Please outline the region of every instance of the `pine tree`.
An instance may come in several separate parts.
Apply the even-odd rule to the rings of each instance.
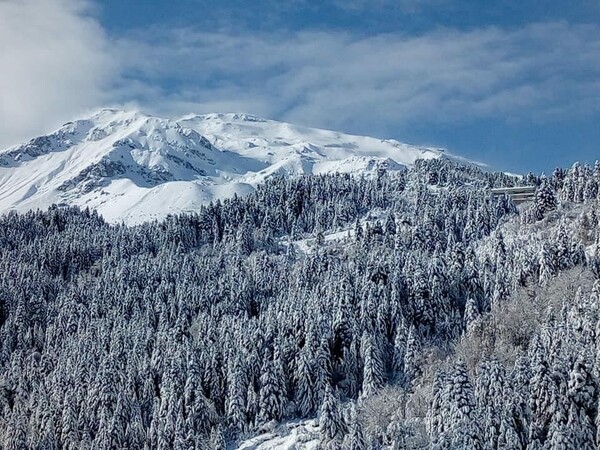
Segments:
[[[248,215],[246,216],[241,224],[237,233],[236,240],[238,252],[242,255],[249,255],[253,250],[255,245],[254,240],[253,234],[254,224]]]
[[[504,416],[503,411],[506,406],[505,391],[505,376],[504,369],[498,361],[493,360],[491,361],[485,361],[481,364],[476,381],[476,396],[479,409],[482,415],[481,423],[483,432],[483,436],[486,447],[492,449],[498,449],[501,431],[501,423]],[[511,424],[505,423],[503,433],[510,432],[509,428]]]
[[[419,367],[418,363],[419,351],[419,345],[417,333],[415,327],[411,325],[408,332],[404,362],[404,381],[408,387],[419,374]]]
[[[539,255],[539,282],[541,286],[547,285],[556,273],[556,268],[553,255],[548,244],[544,243]]]
[[[500,419],[499,436],[498,435],[497,448],[500,450],[508,450],[521,448],[523,447],[523,443],[514,425],[514,418],[510,416],[507,412],[503,412]]]
[[[365,333],[363,336],[362,345],[362,350],[364,362],[363,374],[362,395],[368,397],[376,393],[384,385],[384,370],[382,361],[376,344],[371,336]]]
[[[240,361],[236,360],[234,364],[230,367],[228,375],[228,395],[227,412],[228,420],[232,428],[237,432],[241,432],[245,431],[247,424],[245,398],[247,391],[247,387],[244,378],[242,366]]]
[[[349,450],[367,450],[367,444],[365,439],[362,425],[358,419],[358,415],[356,409],[356,405],[352,403],[349,415],[350,419],[348,428],[349,428],[348,434],[346,435],[344,443],[344,448],[347,448]]]
[[[509,382],[506,389],[507,393],[506,397],[510,400],[506,409],[510,419],[510,424],[513,425],[522,448],[526,446],[528,441],[530,424],[529,395],[529,383],[531,378],[531,374],[528,356],[521,354],[516,358]]]
[[[449,375],[449,409],[448,420],[450,424],[450,430],[452,437],[452,448],[463,449],[483,449],[483,438],[479,423],[472,386],[468,376],[466,367],[462,361],[456,362],[453,369]]]
[[[7,433],[5,435],[4,442],[7,450],[28,450],[27,440],[26,419],[23,414],[13,415],[13,423],[11,423]]]
[[[477,325],[477,321],[480,316],[479,311],[477,305],[475,301],[471,296],[467,300],[465,307],[464,320],[467,333],[472,333]]]
[[[568,416],[566,427],[567,431],[567,436],[572,448],[585,449],[593,449],[595,440],[595,427],[594,420],[597,410],[597,403],[598,399],[596,383],[592,376],[591,371],[580,357],[574,364],[570,372],[568,384],[568,390],[567,395],[570,401]]]
[[[265,424],[271,421],[279,421],[283,417],[286,404],[286,384],[283,378],[284,374],[281,368],[281,362],[277,353],[272,360],[266,359],[261,370],[259,399],[258,404],[258,413],[257,422],[260,424]]]
[[[74,403],[69,396],[65,396],[63,403],[61,423],[62,426],[60,438],[62,447],[68,450],[72,449],[76,449],[79,441],[78,431],[77,416]]]
[[[314,400],[314,394],[315,382],[313,372],[311,359],[308,354],[309,346],[305,346],[303,350],[299,353],[295,378],[295,396],[294,396],[298,414],[302,417],[308,417],[315,411]]]
[[[254,389],[254,387],[251,382],[248,387],[246,398],[246,417],[249,429],[253,429],[257,425],[259,407],[258,404],[258,397]]]
[[[215,450],[226,450],[226,441],[225,436],[223,430],[221,426],[214,426],[211,431],[209,444],[209,448]]]
[[[558,202],[556,195],[552,188],[546,180],[544,180],[541,185],[538,189],[536,193],[535,202],[535,207],[538,214],[538,218],[542,218],[546,213],[554,210],[557,208]]]
[[[387,217],[385,224],[385,231],[386,235],[395,235],[396,233],[396,222],[393,214],[391,212]]]
[[[339,401],[333,392],[331,387],[328,383],[327,385],[320,409],[319,418],[319,426],[321,434],[325,443],[342,439],[346,431],[346,425],[343,419],[340,408]]]
[[[316,350],[316,356],[315,361],[316,365],[315,370],[315,375],[314,394],[313,401],[315,405],[318,405],[322,400],[326,387],[331,381],[331,356],[328,339],[324,337],[321,340],[319,345]]]
[[[547,437],[553,413],[553,405],[552,398],[556,388],[544,350],[538,338],[532,344],[531,352],[532,368],[532,376],[530,382],[530,393],[529,406],[531,413],[531,420],[528,440],[530,446],[534,446],[541,449]]]
[[[450,385],[448,377],[446,373],[440,371],[436,372],[432,387],[432,395],[427,414],[427,429],[432,448],[437,449],[443,449],[448,447],[449,443],[448,429],[450,424],[448,420],[449,416],[449,389]]]
[[[395,335],[393,351],[392,370],[393,373],[392,378],[396,382],[400,384],[404,382],[404,362],[406,351],[408,332],[405,322],[401,321],[397,326]]]

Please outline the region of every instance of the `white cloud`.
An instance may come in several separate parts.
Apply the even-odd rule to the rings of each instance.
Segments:
[[[418,121],[433,123],[460,121],[483,117],[505,120],[541,120],[598,112],[600,101],[597,81],[600,76],[600,28],[596,25],[572,25],[565,23],[542,23],[510,31],[497,28],[488,28],[471,31],[440,30],[416,37],[393,34],[365,37],[335,32],[311,32],[263,35],[253,34],[228,35],[187,29],[165,32],[148,41],[140,34],[120,42],[120,51],[129,56],[129,69],[150,86],[162,85],[167,87],[160,91],[152,89],[147,97],[140,90],[139,102],[158,112],[183,108],[204,112],[217,108],[244,111],[297,122],[372,134],[387,133],[399,125],[407,126]]]
[[[439,30],[413,37],[400,33],[360,36],[344,32],[254,33],[249,31],[232,34],[185,29],[134,31],[124,36],[109,36],[88,11],[92,4],[82,0],[0,0],[0,147],[51,129],[84,111],[106,105],[134,105],[153,113],[171,116],[193,112],[241,111],[304,124],[374,135],[396,135],[416,123],[439,124],[484,117],[499,120],[553,120],[600,112],[600,25],[574,25],[566,23],[542,23],[511,30],[492,27],[467,31]]]
[[[109,55],[107,38],[101,26],[90,17],[90,5],[87,1],[75,0],[0,0],[0,148],[31,137],[35,134],[56,127],[62,121],[108,100],[111,83],[117,78],[116,61]]]

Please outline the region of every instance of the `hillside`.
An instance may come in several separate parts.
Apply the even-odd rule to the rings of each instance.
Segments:
[[[198,208],[198,213],[179,215],[133,227],[107,224],[95,211],[55,207],[45,212],[11,213],[0,219],[0,396],[0,441],[8,448],[111,448],[201,449],[372,448],[525,448],[533,442],[543,446],[563,437],[584,448],[595,439],[597,388],[586,374],[596,373],[598,352],[592,324],[597,322],[597,289],[591,277],[598,277],[598,188],[600,169],[577,166],[548,178],[531,176],[526,181],[537,186],[536,201],[516,207],[507,197],[494,198],[490,189],[524,181],[444,159],[419,160],[405,171],[380,173],[373,177],[353,177],[337,174],[269,178],[246,196]],[[588,268],[584,290],[572,299],[545,299],[564,278]],[[552,401],[539,401],[543,392],[551,392]],[[562,305],[561,310],[544,310],[544,305]]]

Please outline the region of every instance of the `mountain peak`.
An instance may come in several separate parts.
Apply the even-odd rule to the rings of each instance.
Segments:
[[[371,174],[383,169],[393,171],[412,165],[418,159],[439,158],[443,152],[439,149],[414,146],[393,141],[297,126],[243,113],[189,115],[179,119],[160,118],[135,111],[105,108],[86,118],[67,123],[53,133],[35,138],[26,143],[0,152],[0,211],[45,208],[54,203],[63,203],[98,209],[108,220],[135,223],[175,213],[192,211],[211,200],[249,192],[269,177],[278,175],[291,176],[339,172],[355,174]]]
[[[136,110],[126,110],[114,108],[102,108],[96,112],[91,115],[88,120],[96,122],[113,121],[121,121],[139,117],[146,116],[146,115]]]

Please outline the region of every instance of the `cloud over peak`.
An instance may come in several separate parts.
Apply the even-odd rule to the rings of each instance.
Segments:
[[[102,27],[89,15],[92,4],[84,1],[58,0],[0,0],[0,54],[2,58],[0,77],[0,145],[14,144],[19,140],[31,137],[32,133],[43,131],[65,118],[102,103],[108,99],[110,86],[118,75],[117,62],[109,52],[109,41]]]
[[[112,36],[89,14],[94,2],[70,0],[7,0],[0,2],[0,49],[5,61],[0,76],[0,147],[56,125],[86,109],[113,104],[133,104],[150,112],[171,116],[194,112],[242,111],[313,126],[335,128],[356,133],[390,135],[395,130],[416,123],[444,124],[476,119],[545,121],[600,112],[600,26],[558,22],[535,23],[515,28],[485,27],[466,30],[436,29],[415,36],[398,33],[362,35],[349,31],[255,32],[243,29],[234,34],[191,27],[146,30],[140,29]]]
[[[365,37],[343,32],[314,32],[228,35],[190,29],[165,31],[160,37],[160,44],[147,42],[139,35],[121,42],[122,54],[139,55],[129,63],[138,78],[150,86],[161,85],[166,87],[159,93],[153,91],[149,98],[138,98],[141,103],[171,105],[181,102],[200,111],[221,104],[273,117],[319,126],[338,127],[363,132],[371,130],[386,132],[398,123],[407,124],[415,121],[446,122],[482,117],[506,120],[516,117],[528,120],[546,120],[566,114],[586,114],[599,111],[600,95],[596,85],[600,75],[600,28],[595,25],[574,25],[560,22],[534,24],[514,30],[490,27],[468,31],[441,29],[417,36],[392,33]]]

